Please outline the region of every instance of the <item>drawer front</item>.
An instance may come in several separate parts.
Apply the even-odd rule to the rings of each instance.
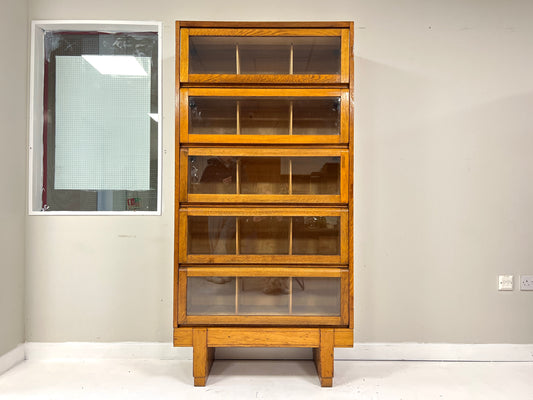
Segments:
[[[179,263],[269,263],[278,264],[283,263],[306,264],[348,264],[348,213],[346,209],[259,208],[190,208],[179,210],[179,230],[181,239],[179,243]]]
[[[289,144],[322,143],[329,144],[348,143],[349,90],[340,89],[216,89],[192,88],[180,90],[180,142],[185,143],[206,143]]]
[[[295,84],[308,83],[329,84],[349,82],[349,29],[335,28],[313,29],[242,29],[208,28],[182,28],[180,32],[181,56],[180,72],[181,82],[206,84],[221,83],[291,83]]]
[[[300,268],[263,266],[259,267],[248,266],[236,267],[225,266],[215,267],[199,267],[181,268],[179,274],[179,300],[178,311],[180,324],[277,324],[320,325],[346,325],[348,320],[348,270],[339,268]]]
[[[228,203],[232,202],[243,203],[306,203],[315,204],[348,203],[348,195],[349,159],[347,150],[301,149],[297,150],[285,149],[268,150],[264,149],[192,148],[180,150],[180,202],[213,203]]]

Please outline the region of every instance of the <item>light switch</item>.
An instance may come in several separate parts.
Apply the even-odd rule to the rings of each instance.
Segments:
[[[513,289],[513,275],[500,275],[499,277],[499,281],[498,290],[503,291],[512,291]]]

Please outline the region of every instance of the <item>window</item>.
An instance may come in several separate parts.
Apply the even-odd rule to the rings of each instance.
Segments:
[[[30,120],[30,214],[110,213],[115,214],[160,214],[161,159],[160,98],[160,23],[90,23],[34,22],[32,41],[32,102]]]

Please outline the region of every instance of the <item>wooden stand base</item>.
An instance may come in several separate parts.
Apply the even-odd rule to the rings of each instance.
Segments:
[[[334,367],[334,334],[333,329],[320,329],[320,343],[319,347],[313,349],[313,356],[322,388],[323,387],[332,387]]]
[[[333,381],[334,361],[335,329],[318,328],[315,330],[317,334],[316,341],[310,342],[308,337],[301,337],[300,340],[308,345],[297,344],[293,338],[288,340],[284,343],[280,340],[279,333],[274,330],[270,330],[261,329],[243,332],[242,341],[238,344],[231,336],[232,331],[227,330],[226,343],[222,342],[218,334],[220,328],[215,328],[212,334],[213,340],[209,341],[209,336],[210,328],[192,328],[193,366],[194,386],[205,386],[213,362],[215,357],[215,348],[218,344],[221,347],[313,347],[313,357],[320,381],[322,387],[331,387]]]
[[[205,386],[212,364],[214,360],[215,351],[215,347],[208,347],[207,340],[207,328],[198,328],[193,330],[193,366],[194,386]]]

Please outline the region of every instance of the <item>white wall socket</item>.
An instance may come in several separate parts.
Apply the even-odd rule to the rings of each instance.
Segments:
[[[533,291],[533,275],[521,275],[520,278],[520,290],[523,291]]]
[[[513,275],[499,275],[498,286],[498,290],[503,291],[512,291],[513,289]]]

